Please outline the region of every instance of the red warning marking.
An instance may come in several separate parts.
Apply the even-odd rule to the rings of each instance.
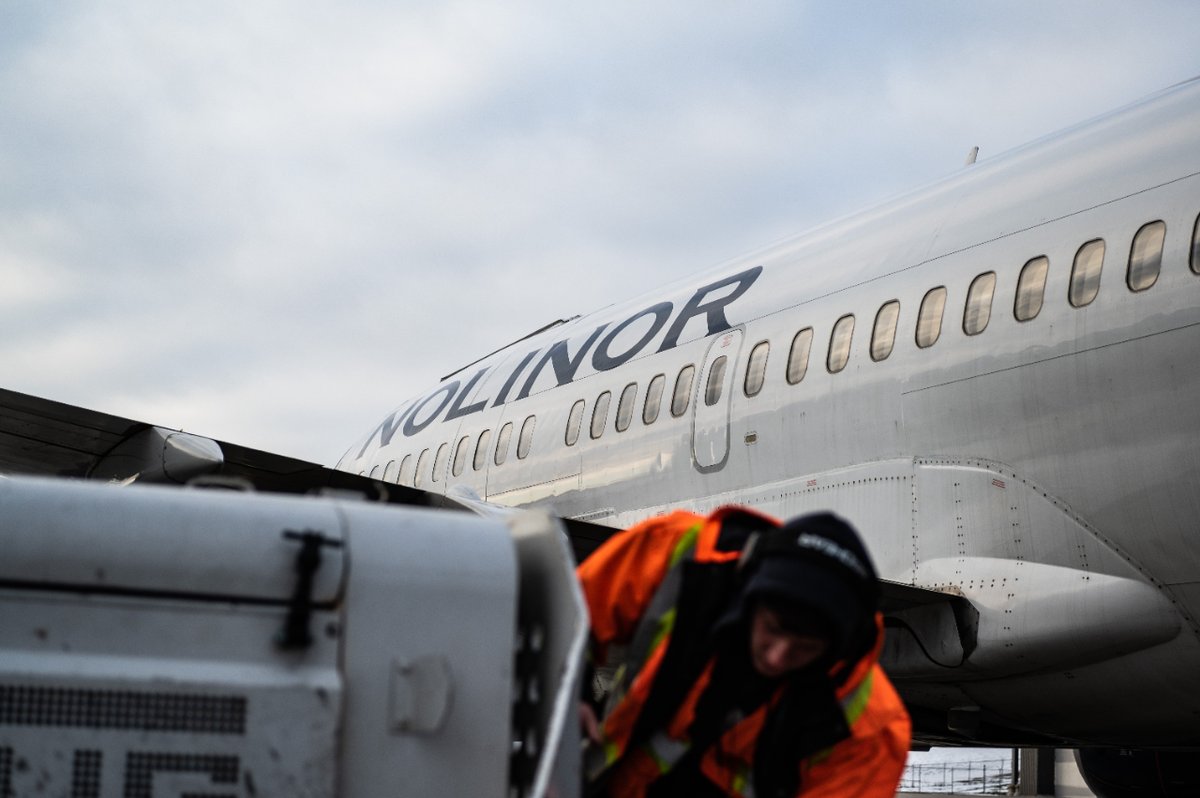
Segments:
[[[996,478],[991,479],[991,484],[996,487],[1002,489],[1006,489],[1006,482]]]
[[[807,481],[806,486],[809,487],[813,487],[817,485],[817,480],[815,479],[811,479]]]

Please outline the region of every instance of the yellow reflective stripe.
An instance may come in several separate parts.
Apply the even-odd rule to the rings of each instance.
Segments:
[[[612,688],[614,691],[622,688],[625,682],[626,672],[629,664],[622,662],[614,672],[611,680]]]
[[[866,709],[872,692],[873,678],[873,671],[869,671],[861,684],[849,695],[841,701],[842,707],[848,726],[852,726],[862,715]],[[806,758],[806,764],[810,766],[824,761],[829,758],[835,748],[832,746],[816,752]]]
[[[829,758],[833,751],[833,747],[828,747],[817,752],[811,755],[806,759],[806,763],[809,765],[817,764]]]
[[[873,670],[868,672],[867,676],[856,690],[842,702],[844,714],[849,725],[853,725],[863,714],[869,702],[872,690],[873,680]]]
[[[650,643],[645,652],[644,661],[663,641],[671,633],[677,614],[677,608],[675,604],[676,596],[671,596],[671,606],[655,620],[656,628]],[[702,523],[697,523],[687,530],[672,550],[669,563],[669,569],[673,569],[678,566],[681,561],[692,554],[702,528]]]
[[[754,798],[753,784],[750,778],[750,772],[749,768],[744,768],[734,775],[731,785],[731,787],[735,794],[741,798]]]
[[[658,618],[656,631],[646,655],[656,650],[667,636],[671,633],[677,614],[677,610],[674,606]]]
[[[684,557],[689,555],[695,546],[702,528],[702,522],[697,522],[695,525],[688,529],[677,543],[672,551],[671,557],[669,563],[669,567],[675,567]]]
[[[587,781],[591,782],[596,780],[616,762],[622,753],[616,743],[605,738],[602,742],[594,745],[589,743],[584,748],[582,760],[582,767]]]
[[[607,740],[603,742],[605,761],[606,767],[614,764],[621,755],[621,751],[616,742]]]
[[[665,774],[670,770],[672,763],[668,762],[661,758],[653,748],[648,744],[643,748],[647,754],[653,761],[660,774]]]

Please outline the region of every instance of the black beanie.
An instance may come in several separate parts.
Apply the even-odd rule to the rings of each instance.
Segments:
[[[830,513],[816,513],[792,519],[780,528],[764,531],[754,543],[754,550],[748,553],[746,581],[743,593],[746,599],[760,599],[817,614],[833,633],[832,652],[837,659],[860,655],[874,641],[874,616],[879,602],[879,587],[875,570],[865,547],[855,530],[842,519]]]

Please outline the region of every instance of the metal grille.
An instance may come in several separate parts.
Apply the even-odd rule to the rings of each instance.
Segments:
[[[194,755],[146,752],[134,752],[127,755],[123,798],[152,798],[153,776],[155,772],[196,773],[209,774],[213,783],[236,785],[239,768],[238,758],[234,756],[214,755]],[[237,798],[233,792],[225,793],[192,793],[207,798]]]
[[[13,798],[14,794],[12,788],[11,781],[13,766],[13,749],[9,748],[0,748],[0,798]]]
[[[228,734],[244,735],[246,720],[246,698],[238,697],[119,691],[113,691],[0,685],[0,724],[14,725]]]
[[[98,750],[77,750],[74,755],[74,762],[72,772],[72,779],[71,798],[99,798],[100,794],[102,765],[102,752]]]

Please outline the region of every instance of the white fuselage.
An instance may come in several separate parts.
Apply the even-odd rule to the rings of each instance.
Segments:
[[[884,579],[965,597],[983,611],[980,649],[962,664],[896,678],[907,700],[928,708],[980,707],[1018,727],[1083,742],[1143,745],[1200,745],[1200,420],[1193,409],[1200,392],[1200,232],[1200,83],[1192,82],[1119,113],[982,163],[919,192],[632,301],[549,328],[485,358],[402,406],[349,451],[338,467],[437,492],[462,486],[495,504],[544,506],[562,515],[620,527],[675,507],[705,511],[724,503],[747,504],[782,518],[817,508],[839,511],[862,530]],[[684,411],[671,412],[676,379],[690,365],[696,368]],[[746,382],[753,349],[767,341],[761,390]],[[839,368],[835,324],[854,316],[847,361]],[[643,411],[656,375],[663,375],[661,409],[649,424]],[[811,328],[807,366],[800,380],[792,341]],[[945,290],[938,334],[932,309],[918,326],[923,301]],[[899,302],[893,342],[874,330]],[[620,398],[632,384],[631,417],[619,419]],[[532,435],[518,457],[519,432],[531,417]],[[1040,257],[1047,259],[1043,292],[1034,291]],[[724,356],[724,372],[710,380],[710,370]],[[503,463],[497,466],[497,442],[507,443]],[[1161,269],[1150,272],[1161,239]]]

